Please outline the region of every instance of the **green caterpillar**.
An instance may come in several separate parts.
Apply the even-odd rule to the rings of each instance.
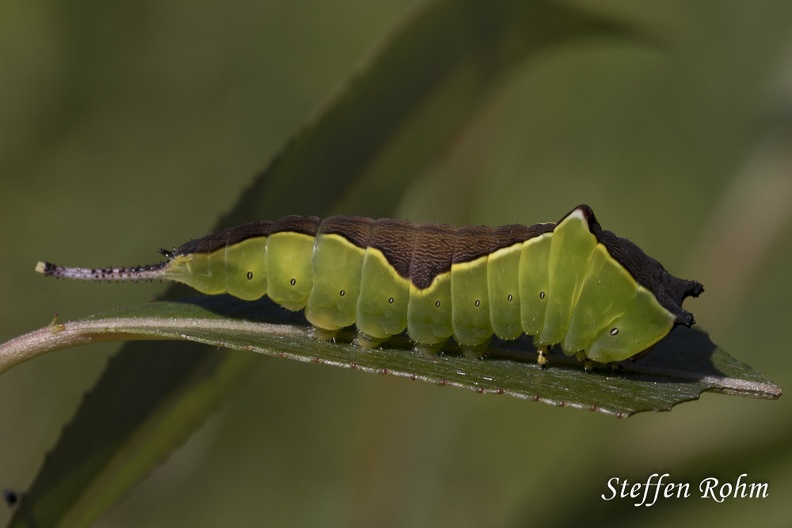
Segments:
[[[338,216],[323,220],[310,216],[289,216],[276,220],[250,223],[191,241],[171,251],[162,251],[168,260],[154,265],[118,268],[69,268],[39,261],[36,270],[46,275],[83,280],[120,280],[165,279],[184,283],[206,294],[228,294],[249,301],[266,295],[288,310],[302,310],[320,338],[331,338],[340,328],[357,325],[357,344],[371,348],[406,330],[418,349],[437,352],[452,336],[467,354],[483,354],[493,335],[509,341],[525,334],[533,336],[541,364],[545,364],[548,347],[560,345],[565,354],[603,363],[617,362],[646,351],[678,325],[694,325],[693,315],[680,307],[685,298],[703,293],[702,284],[674,277],[632,242],[601,229],[590,207],[581,204],[555,224],[456,227],[436,224],[416,224],[401,220]]]

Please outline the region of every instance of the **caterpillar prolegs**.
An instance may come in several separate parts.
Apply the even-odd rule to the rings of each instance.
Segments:
[[[227,294],[250,301],[266,295],[288,310],[303,310],[319,337],[329,338],[342,328],[357,325],[357,343],[372,348],[405,330],[418,349],[437,352],[451,337],[466,351],[481,355],[493,336],[507,340],[531,334],[544,365],[547,348],[558,344],[565,354],[604,363],[621,361],[649,349],[678,325],[694,325],[693,315],[682,308],[683,299],[704,292],[701,283],[676,278],[634,244],[600,227],[590,206],[580,205],[554,224],[455,227],[438,224],[416,224],[401,220],[338,216],[321,219],[311,216],[287,216],[275,221],[254,222],[196,239],[164,254],[168,259],[156,265],[119,268],[69,268],[39,261],[36,270],[46,275],[83,280],[120,280],[163,279],[182,282],[206,294]]]

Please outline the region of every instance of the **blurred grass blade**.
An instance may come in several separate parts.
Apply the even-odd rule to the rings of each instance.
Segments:
[[[226,228],[254,218],[269,218],[298,213],[319,214],[344,204],[343,212],[375,217],[391,215],[403,192],[456,136],[507,77],[529,59],[549,49],[587,37],[620,37],[633,46],[645,46],[654,40],[649,36],[635,34],[623,25],[575,10],[556,2],[501,0],[459,0],[434,2],[405,19],[385,46],[335,93],[267,169],[220,224]]]
[[[390,214],[412,178],[418,175],[465,124],[510,71],[535,54],[563,42],[590,35],[627,35],[627,29],[554,2],[497,0],[490,2],[466,1],[434,1],[412,15],[347,85],[328,101],[246,191],[217,227],[293,213],[328,214],[342,201],[350,211],[375,216]],[[11,526],[90,525],[184,441],[237,376],[251,367],[255,354],[220,354],[204,347],[145,342],[127,344],[111,362],[66,429],[17,510]],[[172,287],[166,295],[172,297],[178,289]]]
[[[164,339],[185,340],[308,362],[329,364],[373,373],[388,374],[444,385],[453,385],[483,393],[506,394],[520,398],[562,406],[597,411],[621,417],[644,411],[670,410],[674,405],[697,398],[706,391],[776,400],[781,394],[780,388],[714,345],[704,333],[679,327],[649,355],[635,362],[626,362],[623,371],[615,373],[607,369],[588,374],[577,361],[559,354],[551,354],[551,368],[543,369],[536,364],[536,352],[525,339],[491,348],[485,361],[449,356],[434,356],[397,348],[374,350],[362,349],[346,343],[317,341],[309,336],[309,324],[296,314],[288,314],[268,300],[246,303],[228,296],[200,298],[192,302],[160,302],[138,307],[119,309],[83,320],[45,328],[18,338],[0,348],[0,362],[7,351],[22,347],[31,355],[95,340]],[[192,391],[213,397],[213,389],[205,392],[200,379]],[[196,407],[182,403],[183,410],[187,413]],[[224,354],[218,350],[212,353],[218,357],[237,354]],[[217,372],[216,376],[226,379],[225,372]]]

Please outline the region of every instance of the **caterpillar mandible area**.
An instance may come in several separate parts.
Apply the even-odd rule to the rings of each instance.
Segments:
[[[288,310],[304,310],[318,337],[331,338],[339,329],[355,325],[358,331],[356,343],[373,348],[405,330],[420,351],[437,352],[452,337],[469,356],[483,354],[493,335],[508,341],[524,334],[531,335],[544,365],[548,348],[558,344],[565,354],[603,363],[617,362],[646,351],[671,331],[675,325],[694,325],[693,315],[682,308],[684,299],[704,292],[701,283],[677,278],[633,243],[601,229],[589,205],[580,205],[554,224],[455,227],[439,224],[417,224],[401,220],[338,216],[321,219],[311,216],[287,216],[275,221],[254,222],[196,239],[164,254],[168,260],[154,265],[119,268],[69,268],[39,261],[36,270],[46,275],[82,280],[121,280],[164,279],[184,283],[207,295],[226,293],[247,301],[267,296]]]

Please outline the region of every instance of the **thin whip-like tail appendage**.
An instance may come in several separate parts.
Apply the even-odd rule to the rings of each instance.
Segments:
[[[35,270],[43,275],[73,280],[92,281],[108,281],[112,282],[119,281],[165,280],[164,272],[167,262],[161,262],[157,264],[126,267],[87,268],[62,266],[47,262],[39,261],[36,266]]]

